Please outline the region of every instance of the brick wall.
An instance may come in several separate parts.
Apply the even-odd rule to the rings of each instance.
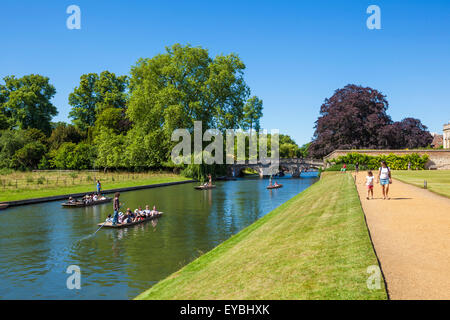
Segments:
[[[368,155],[373,156],[394,154],[400,156],[415,153],[421,155],[427,154],[429,156],[429,160],[427,164],[426,163],[426,168],[431,169],[436,169],[443,170],[447,169],[450,170],[450,150],[336,150],[324,157],[324,161],[346,155],[348,153],[359,153]]]

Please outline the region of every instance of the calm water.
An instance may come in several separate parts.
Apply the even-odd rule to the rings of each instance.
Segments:
[[[206,191],[193,190],[193,184],[189,184],[121,193],[121,199],[125,207],[135,207],[155,204],[165,215],[156,222],[151,222],[124,229],[114,230],[103,228],[94,236],[98,223],[103,221],[112,209],[112,203],[87,208],[63,209],[59,202],[54,202],[11,208],[0,212],[1,237],[0,252],[0,299],[128,299],[132,298],[205,252],[213,248],[303,190],[316,181],[316,173],[310,173],[301,179],[280,178],[276,180],[285,186],[279,190],[266,191],[267,179],[251,178],[216,183],[217,189]],[[78,265],[81,270],[81,289],[67,290],[66,281],[69,276],[66,272],[69,265]]]

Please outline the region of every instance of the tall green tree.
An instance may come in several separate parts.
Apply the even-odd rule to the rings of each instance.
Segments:
[[[55,87],[49,83],[49,78],[41,75],[30,74],[17,79],[15,76],[8,76],[3,79],[5,84],[0,86],[0,114],[4,114],[0,118],[1,126],[5,128],[4,118],[6,117],[10,127],[22,129],[35,128],[40,130],[49,136],[51,129],[51,119],[58,114],[56,107],[50,101],[56,92]]]
[[[108,71],[104,71],[99,74],[93,73],[85,74],[80,77],[80,83],[69,96],[69,103],[72,107],[69,116],[74,124],[78,126],[81,130],[86,131],[90,127],[94,127],[98,115],[108,108],[126,109],[127,95],[126,91],[128,84],[127,76],[118,76]]]
[[[256,96],[252,96],[247,102],[244,107],[243,112],[244,113],[243,120],[243,128],[246,130],[250,129],[251,132],[254,128],[258,132],[260,129],[260,120],[263,114],[262,112],[263,108],[263,101]]]
[[[175,44],[163,53],[152,58],[140,59],[131,71],[130,88],[130,97],[127,113],[135,128],[129,134],[143,134],[141,150],[148,153],[144,158],[155,159],[160,159],[160,150],[164,149],[167,160],[171,147],[171,135],[174,129],[181,128],[193,130],[194,121],[202,121],[203,129],[212,128],[222,130],[239,127],[243,117],[243,108],[250,91],[243,78],[244,64],[236,54],[222,55],[211,58],[207,50],[200,47],[185,46]],[[159,150],[153,150],[155,145]],[[158,151],[157,155],[150,154]],[[129,140],[135,140],[132,136]]]

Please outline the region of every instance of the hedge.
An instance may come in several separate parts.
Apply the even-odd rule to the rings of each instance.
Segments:
[[[337,165],[347,164],[347,166],[350,170],[349,164],[355,165],[353,164],[359,163],[361,169],[366,168],[372,170],[377,170],[380,166],[380,161],[386,161],[387,165],[393,170],[408,170],[408,163],[412,164],[411,165],[411,169],[417,169],[421,170],[425,169],[425,164],[429,161],[429,156],[426,154],[422,156],[416,153],[401,156],[393,154],[386,155],[370,156],[365,154],[357,153],[348,153],[347,155],[338,157],[327,161],[332,164]]]

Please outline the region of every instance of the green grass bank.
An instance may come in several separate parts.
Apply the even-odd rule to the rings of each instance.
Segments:
[[[208,252],[140,295],[135,299],[387,299],[383,281],[380,290],[369,290],[366,283],[369,276],[366,269],[372,265],[378,265],[371,243],[358,196],[350,174],[325,173],[318,182],[212,250]]]
[[[24,173],[14,173],[0,176],[0,202],[7,201],[21,200],[55,196],[67,194],[84,193],[89,193],[96,192],[96,179],[100,179],[102,186],[102,190],[140,186],[190,180],[180,175],[169,173],[107,173],[78,172],[71,176],[70,173],[64,173],[56,172]]]
[[[422,170],[418,171],[414,170],[408,171],[393,171],[393,177],[403,182],[423,188],[425,179],[427,182],[427,186],[428,190],[436,193],[450,198],[450,170]]]

